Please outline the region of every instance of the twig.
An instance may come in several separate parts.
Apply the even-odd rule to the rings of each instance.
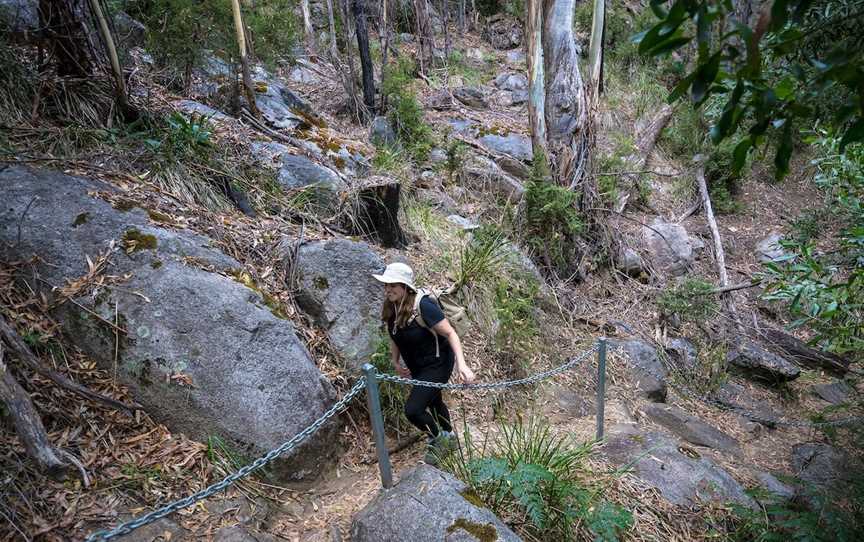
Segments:
[[[601,172],[595,173],[595,175],[602,176],[623,176],[628,175],[651,174],[659,176],[673,177],[680,176],[683,172],[665,173],[652,170],[643,170],[641,171],[610,172]]]
[[[85,468],[79,459],[71,453],[60,448],[55,448],[56,452],[77,468],[81,476],[82,483],[85,488],[90,488],[90,480]]]
[[[38,195],[34,195],[22,213],[17,225],[17,239],[15,247],[17,248],[21,244],[22,230],[22,226],[28,212],[30,208],[35,201],[39,199]]]
[[[696,212],[702,205],[702,201],[700,200],[689,207],[676,221],[679,224],[688,218]]]
[[[68,300],[77,306],[113,329],[127,335],[127,330],[122,328],[107,320],[97,313],[81,304],[71,297],[67,297],[62,300]],[[59,289],[51,284],[51,283],[37,276],[36,279],[51,287],[54,290]]]

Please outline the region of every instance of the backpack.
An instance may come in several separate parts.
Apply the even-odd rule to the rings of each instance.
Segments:
[[[438,304],[448,321],[456,332],[462,338],[468,330],[469,322],[467,316],[467,309],[458,303],[456,296],[457,289],[453,285],[452,287],[439,289],[417,289],[413,308],[416,322],[421,326],[429,330],[436,337],[436,357],[440,357],[440,352],[437,339],[438,335],[431,327],[426,324],[422,317],[420,310],[420,304],[423,298],[428,296]]]

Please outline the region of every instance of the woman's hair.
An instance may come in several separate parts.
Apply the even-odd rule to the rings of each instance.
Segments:
[[[406,326],[413,313],[414,305],[417,293],[406,286],[406,293],[401,302],[397,303],[393,303],[386,299],[382,305],[381,318],[384,325],[387,326],[391,318],[395,317],[394,327],[398,329]]]

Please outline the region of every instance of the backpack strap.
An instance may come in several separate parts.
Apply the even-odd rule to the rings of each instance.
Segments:
[[[415,321],[422,327],[430,331],[433,335],[435,340],[436,354],[436,358],[440,357],[440,348],[438,339],[438,335],[432,327],[428,326],[422,316],[420,309],[420,304],[423,298],[428,296],[437,302],[436,296],[431,291],[423,289],[419,289],[416,293],[413,310]]]

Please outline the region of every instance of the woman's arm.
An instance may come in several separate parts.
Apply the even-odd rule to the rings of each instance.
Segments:
[[[401,377],[408,378],[410,375],[410,373],[406,366],[400,361],[400,351],[398,347],[392,339],[391,337],[389,340],[391,357],[391,361],[394,368]]]
[[[458,378],[466,383],[470,383],[474,380],[475,376],[473,372],[465,361],[460,338],[453,328],[445,318],[433,327],[435,333],[446,338],[455,355],[456,361],[455,367]]]

